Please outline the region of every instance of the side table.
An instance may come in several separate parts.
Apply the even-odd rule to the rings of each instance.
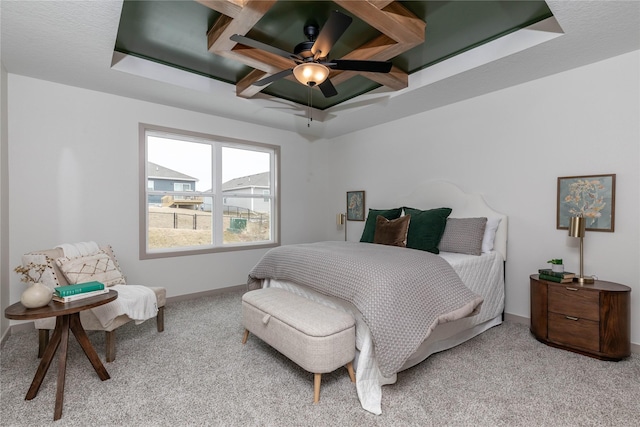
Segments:
[[[108,293],[80,300],[64,303],[52,301],[46,306],[38,308],[26,308],[19,302],[13,304],[5,309],[5,317],[14,320],[32,320],[56,316],[56,324],[51,338],[44,352],[31,385],[24,400],[31,400],[36,396],[53,358],[60,344],[62,345],[61,352],[58,358],[58,371],[56,397],[54,413],[54,420],[60,419],[62,414],[68,345],[69,329],[74,335],[101,380],[106,380],[110,377],[81,324],[79,315],[81,311],[93,308],[110,302],[116,299],[118,295],[116,291],[110,289]]]
[[[530,276],[531,330],[536,339],[548,345],[604,360],[620,360],[630,355],[630,296],[631,288],[621,284],[600,280],[582,286],[577,283],[557,283],[542,279],[536,274]]]

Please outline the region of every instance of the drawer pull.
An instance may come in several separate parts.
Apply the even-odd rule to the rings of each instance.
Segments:
[[[565,287],[566,290],[573,291],[578,291],[578,288],[569,287]]]
[[[569,320],[578,321],[579,319],[579,318],[571,316],[565,316],[565,318]]]

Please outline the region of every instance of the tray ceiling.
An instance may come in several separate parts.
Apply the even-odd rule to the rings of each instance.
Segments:
[[[264,52],[242,46],[228,40],[229,33],[238,33],[290,52],[296,44],[306,40],[303,31],[304,24],[314,21],[322,28],[331,10],[338,10],[354,18],[353,23],[330,51],[330,58],[392,60],[394,68],[389,75],[375,75],[351,72],[332,72],[331,79],[338,91],[337,97],[325,98],[318,89],[313,90],[313,107],[327,109],[384,85],[392,91],[407,87],[407,76],[474,48],[550,17],[552,13],[544,1],[302,1],[147,1],[124,0],[114,51],[162,64],[202,76],[235,85],[237,96],[249,98],[258,92],[304,105],[308,102],[306,88],[292,79],[281,79],[264,88],[250,85],[253,81],[289,67],[294,62]]]

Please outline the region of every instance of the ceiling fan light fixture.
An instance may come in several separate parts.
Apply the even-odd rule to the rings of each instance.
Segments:
[[[308,86],[315,86],[324,82],[328,77],[330,72],[328,68],[321,64],[313,62],[298,64],[293,70],[293,73],[296,79],[302,84]]]

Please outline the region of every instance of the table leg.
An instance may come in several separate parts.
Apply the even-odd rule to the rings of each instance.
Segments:
[[[31,385],[26,395],[25,400],[31,400],[36,396],[43,380],[49,368],[51,362],[57,350],[60,343],[63,329],[68,328],[68,320],[67,316],[60,316],[56,318],[56,325],[48,345],[45,350]]]
[[[81,346],[85,354],[91,363],[99,377],[103,381],[111,378],[106,369],[102,363],[97,353],[93,347],[85,331],[82,326],[79,316],[79,312],[71,315],[70,322],[70,327],[78,342]]]
[[[61,345],[61,350],[58,359],[58,372],[56,396],[54,412],[54,420],[60,419],[62,415],[66,370],[68,348],[69,328],[69,316],[65,315],[63,320],[64,326],[62,330],[60,341]]]

